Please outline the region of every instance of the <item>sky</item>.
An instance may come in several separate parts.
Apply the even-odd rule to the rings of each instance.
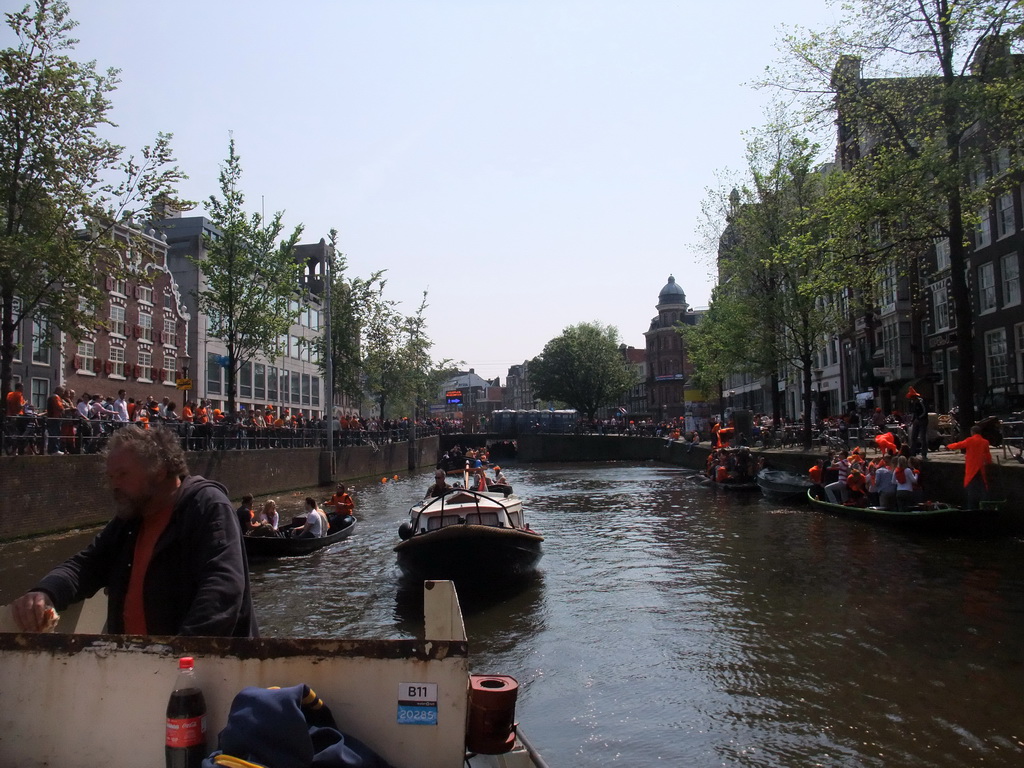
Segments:
[[[696,0],[389,0],[210,1],[70,0],[71,16],[79,22],[75,58],[121,69],[121,84],[112,96],[113,140],[136,152],[162,132],[172,133],[177,163],[189,177],[179,192],[201,204],[217,193],[217,176],[233,135],[241,162],[247,211],[283,212],[287,228],[304,225],[303,242],[315,242],[335,228],[352,277],[386,269],[386,294],[411,315],[427,291],[427,319],[434,355],[503,382],[509,367],[534,357],[567,326],[594,321],[617,328],[622,342],[641,349],[662,287],[673,274],[693,307],[706,307],[714,282],[714,263],[698,235],[702,204],[725,170],[742,170],[746,131],[763,124],[770,93],[749,86],[777,59],[780,25],[819,28],[835,16],[824,0],[734,1],[726,5]],[[2,46],[15,44],[9,28]]]

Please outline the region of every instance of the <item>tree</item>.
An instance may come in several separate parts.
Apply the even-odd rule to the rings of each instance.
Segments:
[[[619,348],[618,329],[595,322],[579,324],[565,328],[561,335],[551,340],[545,345],[542,354],[530,361],[528,369],[535,396],[541,399],[562,401],[592,420],[599,408],[618,403],[623,395],[637,383],[635,372],[628,367]]]
[[[853,257],[864,274],[882,275],[894,266],[914,265],[937,238],[949,239],[951,292],[958,329],[959,366],[955,390],[964,425],[973,422],[975,407],[974,316],[969,282],[968,235],[976,221],[973,213],[992,193],[991,187],[970,185],[989,146],[966,139],[978,129],[997,146],[1020,128],[1022,73],[1009,65],[1009,45],[1024,32],[1024,4],[1016,0],[853,0],[844,6],[848,15],[838,27],[823,32],[791,35],[783,43],[796,70],[790,73],[771,72],[767,82],[802,94],[810,117],[840,118],[839,152],[847,172],[831,197],[836,207],[831,217],[833,250],[847,262]],[[861,77],[861,67],[869,68],[875,77],[867,81]]]
[[[185,210],[191,205],[175,199],[175,186],[184,176],[173,164],[169,134],[161,134],[138,155],[125,155],[123,148],[100,136],[100,131],[111,124],[109,96],[118,84],[118,70],[97,71],[95,63],[76,62],[69,54],[78,42],[69,36],[77,23],[70,19],[67,3],[57,0],[36,0],[34,5],[6,14],[7,23],[19,40],[17,46],[0,51],[0,315],[0,397],[9,392],[17,331],[27,316],[41,317],[76,338],[84,327],[94,327],[96,312],[105,295],[97,276],[125,269],[119,256],[126,244],[115,242],[114,228],[121,221],[129,226],[136,215],[148,220],[156,204],[163,202]]]
[[[777,424],[782,412],[778,384],[784,368],[797,369],[802,377],[805,446],[810,447],[811,379],[812,360],[825,342],[827,334],[835,330],[835,303],[828,292],[823,294],[817,278],[827,260],[828,241],[821,212],[826,186],[828,165],[815,169],[819,148],[793,131],[784,113],[780,113],[748,142],[746,179],[728,195],[728,203],[717,216],[729,222],[718,240],[720,284],[716,287],[708,313],[700,324],[684,331],[699,386],[707,393],[730,373],[745,372],[768,379],[773,399],[773,415]],[[705,211],[714,213],[713,203],[705,203]]]
[[[425,317],[427,293],[423,293],[420,305],[414,315],[404,316],[399,312],[397,303],[382,297],[384,284],[382,281],[377,296],[369,305],[363,331],[364,354],[362,364],[365,388],[377,404],[382,418],[388,415],[387,405],[398,402],[410,406],[427,396],[449,361],[433,364],[429,354],[433,344],[427,335]]]
[[[337,392],[357,400],[363,396],[362,351],[362,338],[367,318],[373,313],[376,302],[381,301],[385,283],[383,270],[376,271],[367,278],[351,277],[347,276],[347,257],[337,249],[337,229],[330,232],[331,283],[330,330],[333,385],[329,384],[328,401],[333,403],[332,393]],[[317,350],[321,368],[326,376],[325,362],[328,354],[325,337],[321,336],[314,341],[314,346]]]
[[[283,212],[277,212],[268,222],[257,212],[248,217],[244,211],[244,196],[238,186],[241,175],[240,161],[233,139],[229,142],[229,155],[219,175],[221,197],[211,196],[209,202],[210,219],[219,232],[205,241],[205,253],[195,260],[203,275],[202,287],[197,291],[198,309],[209,317],[209,336],[223,340],[227,348],[225,371],[227,375],[228,413],[235,414],[237,376],[242,366],[259,354],[276,355],[281,337],[286,335],[299,314],[295,304],[299,289],[302,266],[295,258],[295,247],[303,228],[299,224],[288,237],[279,241],[283,228]]]

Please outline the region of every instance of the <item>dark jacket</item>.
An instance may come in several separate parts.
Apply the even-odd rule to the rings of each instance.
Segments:
[[[143,586],[147,629],[151,635],[189,635],[253,637],[259,636],[251,598],[247,561],[237,518],[222,485],[199,476],[189,476],[183,480],[169,522],[156,544]],[[95,594],[101,587],[108,590],[108,633],[124,633],[123,612],[140,521],[113,518],[86,548],[50,572],[34,589],[49,594],[57,611]]]

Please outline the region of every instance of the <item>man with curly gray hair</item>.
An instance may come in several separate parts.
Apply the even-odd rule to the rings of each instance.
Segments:
[[[168,429],[124,426],[111,437],[106,453],[106,473],[115,504],[115,516],[86,548],[50,572],[39,584],[12,604],[15,620],[24,631],[41,631],[55,611],[89,597],[104,587],[108,592],[107,632],[147,635],[259,636],[250,594],[248,567],[238,522],[223,485],[189,473],[178,436]]]

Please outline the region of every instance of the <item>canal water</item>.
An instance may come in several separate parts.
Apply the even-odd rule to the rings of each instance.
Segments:
[[[688,471],[651,464],[606,464],[507,466],[505,472],[523,499],[528,519],[547,538],[539,576],[524,585],[482,584],[462,596],[474,673],[514,675],[520,683],[517,719],[551,766],[686,766],[951,768],[1024,765],[1024,539],[926,537],[826,516],[802,506],[788,507],[701,487]],[[358,527],[352,538],[310,558],[252,563],[254,591],[262,632],[269,636],[400,638],[414,636],[421,622],[417,592],[401,586],[392,548],[407,510],[432,481],[430,473],[355,485]],[[85,538],[79,535],[0,545],[0,602],[7,602],[59,556],[77,550]],[[306,490],[276,496],[286,512],[298,512]]]

